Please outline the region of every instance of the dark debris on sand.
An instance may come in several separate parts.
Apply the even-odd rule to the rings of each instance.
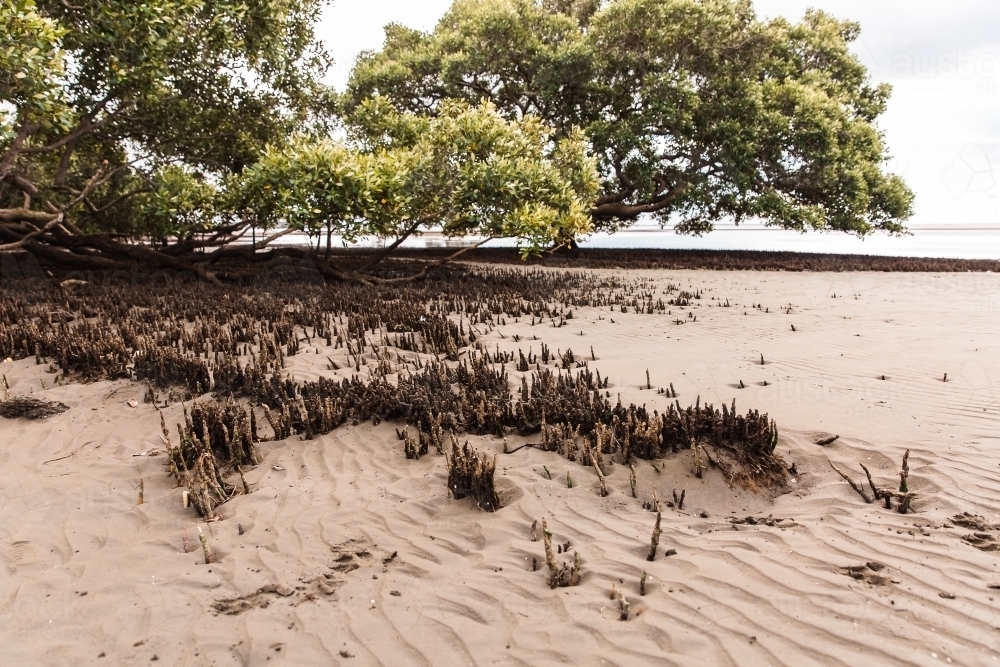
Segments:
[[[113,276],[89,275],[84,287],[69,294],[55,284],[37,283],[0,294],[0,356],[58,366],[68,377],[82,382],[128,378],[147,382],[147,402],[159,406],[213,394],[185,407],[184,423],[160,426],[168,448],[170,471],[188,491],[188,500],[209,520],[220,503],[249,489],[241,470],[256,465],[255,443],[299,435],[309,440],[349,423],[392,421],[416,429],[416,436],[397,430],[413,458],[433,449],[443,454],[446,434],[542,435],[542,447],[588,466],[657,458],[689,450],[698,475],[709,465],[720,469],[730,483],[754,490],[784,488],[787,469],[776,452],[777,428],[768,415],[752,410],[740,415],[734,406],[673,403],[662,412],[612,401],[607,378],[589,366],[589,359],[524,338],[518,353],[491,349],[481,338],[516,321],[539,330],[566,326],[581,308],[599,308],[645,317],[668,316],[670,304],[702,298],[673,285],[579,271],[515,270],[505,266],[457,267],[420,282],[386,285],[331,284],[275,274],[221,288],[181,279],[116,281]],[[452,456],[452,493],[472,495],[483,509],[496,509],[499,502],[492,490],[493,463],[478,456],[466,460]],[[321,355],[331,372],[313,381],[297,381],[287,370],[286,361],[296,355]],[[239,483],[225,481],[239,473]],[[53,317],[55,311],[74,317]]]
[[[12,419],[21,418],[32,420],[43,419],[60,414],[68,410],[69,406],[59,402],[40,399],[33,396],[17,396],[0,402],[0,417]]]
[[[554,267],[570,268],[657,269],[789,271],[829,271],[836,272],[859,271],[898,272],[1000,272],[1000,260],[878,256],[859,254],[806,253],[779,251],[667,249],[638,248],[634,249],[614,249],[582,248],[571,251],[554,253],[530,260],[532,264]],[[463,261],[503,264],[523,263],[515,250],[502,248],[479,248],[466,254]],[[453,251],[449,248],[400,249],[398,257],[427,260],[446,256]]]
[[[884,564],[875,561],[871,561],[864,564],[855,566],[849,566],[841,568],[841,573],[851,577],[856,580],[861,581],[876,586],[883,586],[893,582],[886,574]]]

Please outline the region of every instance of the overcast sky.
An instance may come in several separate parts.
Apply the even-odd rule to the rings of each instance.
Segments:
[[[902,175],[917,194],[916,213],[911,226],[1000,224],[1000,6],[994,0],[754,0],[759,15],[769,17],[781,15],[797,21],[808,7],[820,7],[839,17],[859,21],[863,32],[854,47],[876,81],[889,82],[894,90],[889,109],[881,121],[893,158],[891,169]],[[451,0],[336,0],[323,19],[319,34],[336,60],[330,81],[342,88],[358,51],[381,48],[383,25],[391,21],[429,31],[450,5]]]

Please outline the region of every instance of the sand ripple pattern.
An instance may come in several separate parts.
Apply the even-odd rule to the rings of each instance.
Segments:
[[[28,665],[124,664],[212,665],[790,665],[995,665],[1000,627],[998,552],[981,551],[961,538],[973,532],[950,521],[964,511],[1000,524],[1000,346],[1000,314],[981,305],[981,275],[644,272],[650,285],[699,287],[705,296],[696,306],[660,316],[582,310],[562,329],[510,323],[486,342],[514,352],[535,334],[553,349],[595,350],[599,368],[623,399],[662,409],[668,399],[642,389],[647,368],[658,387],[672,381],[683,402],[730,402],[771,412],[783,430],[778,451],[799,470],[791,492],[772,501],[729,488],[716,470],[699,481],[689,475],[686,455],[667,460],[661,473],[645,462],[637,464],[639,499],[629,496],[627,468],[616,464],[607,478],[612,494],[601,499],[593,471],[529,448],[500,458],[497,476],[517,491],[511,505],[491,515],[445,496],[445,462],[437,455],[406,461],[391,424],[351,426],[312,441],[264,443],[262,464],[246,475],[255,492],[222,506],[223,522],[198,524],[163,471],[163,456],[133,456],[160,447],[156,411],[124,404],[144,390],[123,382],[51,388],[44,395],[71,405],[68,413],[40,422],[0,422],[0,626],[5,664]],[[862,502],[830,468],[830,460],[859,479],[863,462],[883,484],[893,483],[903,451],[910,449],[910,488],[919,494],[915,514],[902,515]],[[585,574],[579,587],[551,590],[545,586],[542,543],[529,540],[531,522],[544,516],[559,543],[581,552]],[[655,490],[665,500],[674,488],[687,490],[684,511],[665,509],[659,558],[645,559],[654,515],[641,508]],[[14,391],[40,386],[43,370],[28,360],[3,365]],[[230,615],[212,609],[217,600],[250,596],[268,585],[267,602]],[[844,567],[880,562],[888,584],[877,586],[846,576]],[[199,549],[184,552],[185,539],[197,548],[200,525],[220,560],[205,566]],[[611,589],[621,589],[633,604],[630,621],[619,621]],[[774,526],[731,523],[731,517],[781,517]],[[480,449],[500,451],[495,438],[471,438]],[[842,436],[827,448],[813,443],[828,433]],[[180,405],[166,410],[168,424],[179,420]],[[145,503],[136,505],[139,479],[145,480]],[[647,596],[637,592],[642,571],[648,574]],[[698,320],[676,325],[691,310]],[[578,486],[565,487],[567,470]]]

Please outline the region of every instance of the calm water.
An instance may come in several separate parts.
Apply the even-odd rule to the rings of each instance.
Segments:
[[[920,257],[939,257],[973,259],[1000,259],[1000,230],[914,230],[912,236],[893,238],[882,235],[873,236],[863,240],[842,234],[826,233],[799,233],[781,230],[747,228],[749,229],[719,229],[700,238],[680,235],[667,231],[648,231],[632,230],[612,235],[597,234],[582,245],[590,247],[619,248],[637,248],[641,247],[695,249],[787,251],[817,253],[884,255]]]
[[[636,227],[613,234],[594,234],[580,244],[584,247],[603,248],[660,248],[726,250],[788,251],[814,253],[853,254],[980,259],[1000,259],[1000,228],[928,229],[911,229],[912,236],[893,238],[878,234],[863,240],[842,234],[830,233],[801,233],[751,226],[727,226],[701,237],[679,235],[670,230]],[[434,232],[408,241],[402,245],[409,247],[463,246],[472,241],[464,239],[446,239]],[[284,243],[304,244],[304,236],[292,234],[280,239]],[[502,240],[488,242],[487,247],[514,246],[514,241]],[[370,247],[381,244],[373,241],[354,245]],[[334,243],[339,246],[342,242],[334,236]]]

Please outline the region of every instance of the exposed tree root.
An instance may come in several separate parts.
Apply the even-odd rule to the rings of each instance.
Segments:
[[[862,483],[857,483],[830,461],[831,466],[851,487],[868,504],[881,500],[886,509],[894,509],[903,515],[910,511],[910,505],[916,494],[907,490],[907,482],[909,471],[908,462],[909,450],[905,451],[903,458],[902,468],[900,474],[900,487],[898,491],[876,485],[869,470],[864,464],[860,464],[867,478],[872,495],[866,492]],[[894,508],[892,503],[894,499],[899,504]]]

